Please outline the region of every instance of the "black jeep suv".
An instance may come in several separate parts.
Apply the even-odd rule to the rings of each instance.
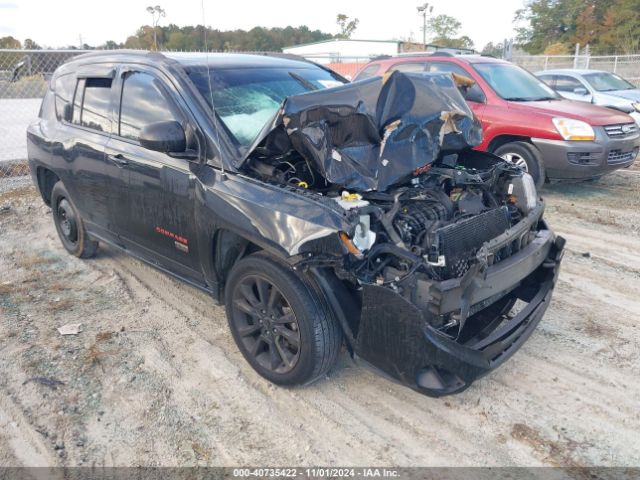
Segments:
[[[169,55],[122,51],[82,55],[56,69],[36,121],[27,128],[29,161],[33,179],[52,214],[62,244],[70,253],[83,258],[96,254],[99,241],[113,245],[206,291],[225,304],[231,332],[241,352],[258,373],[278,385],[308,383],[330,370],[344,342],[352,357],[429,396],[457,393],[510,357],[532,333],[549,304],[562,253],[563,240],[552,233],[542,218],[544,206],[529,175],[492,155],[471,150],[481,141],[482,130],[459,91],[464,82],[450,75],[394,74],[351,84],[325,68],[300,59],[255,55]]]

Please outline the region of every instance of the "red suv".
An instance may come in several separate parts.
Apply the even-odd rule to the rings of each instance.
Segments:
[[[526,169],[540,186],[547,179],[581,179],[599,177],[616,169],[631,165],[637,157],[640,146],[640,132],[638,126],[630,116],[621,112],[581,102],[566,100],[529,72],[509,62],[479,55],[457,56],[437,52],[431,55],[402,56],[372,61],[355,76],[355,81],[397,70],[405,72],[448,72],[472,78],[476,83],[466,90],[465,98],[483,125],[484,139],[477,149],[491,152]]]

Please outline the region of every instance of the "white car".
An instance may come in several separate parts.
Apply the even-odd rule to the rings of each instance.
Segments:
[[[558,93],[564,97],[573,100],[582,101],[619,110],[631,115],[640,127],[640,89],[618,75],[609,72],[596,70],[559,69],[557,70],[544,70],[534,74],[546,83]]]

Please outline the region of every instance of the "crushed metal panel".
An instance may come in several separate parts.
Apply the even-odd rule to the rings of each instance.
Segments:
[[[383,190],[404,180],[418,169],[434,162],[442,151],[460,150],[478,145],[482,139],[481,125],[466,103],[450,74],[410,74],[395,72],[383,79],[378,77],[334,88],[316,91],[290,97],[285,100],[279,117],[268,135],[275,135],[276,128],[284,128],[293,148],[312,164],[330,182],[355,191]]]

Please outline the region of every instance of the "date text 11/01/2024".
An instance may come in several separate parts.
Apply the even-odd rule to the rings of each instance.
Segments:
[[[316,468],[245,468],[233,470],[233,477],[243,478],[254,477],[265,478],[263,477],[280,478],[296,478],[298,477],[311,478],[397,478],[400,474],[397,469],[379,468],[326,468],[318,467]]]

